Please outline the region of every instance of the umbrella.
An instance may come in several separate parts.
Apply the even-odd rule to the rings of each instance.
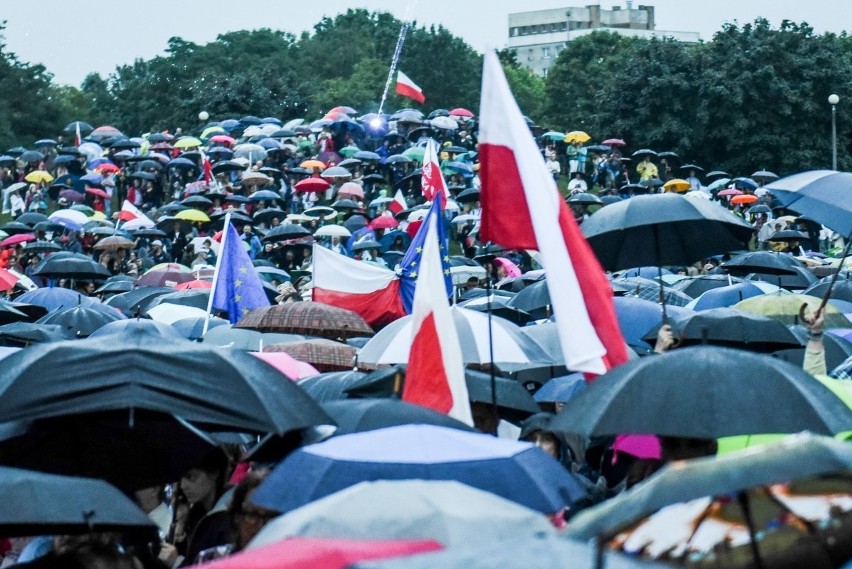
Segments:
[[[80,341],[60,342],[35,346],[14,354],[4,362],[4,375],[0,383],[0,421],[29,420],[61,415],[132,408],[173,414],[192,423],[215,425],[252,432],[275,432],[280,434],[315,424],[328,424],[330,420],[308,396],[271,366],[242,352],[210,348],[196,342],[182,341],[163,341],[163,337],[140,327],[122,333],[120,343],[110,336]]]
[[[323,408],[334,421],[337,426],[334,436],[363,432],[394,426],[409,424],[427,424],[467,431],[473,431],[467,425],[442,413],[437,412],[425,407],[405,402],[398,399],[378,398],[331,400],[323,404]]]
[[[644,526],[653,533],[649,515],[662,510],[671,514],[665,533],[671,543],[663,547],[672,553],[672,560],[688,555],[698,563],[713,547],[713,563],[722,566],[740,566],[743,561],[733,562],[738,546],[750,545],[749,555],[763,559],[753,566],[767,567],[778,565],[807,566],[809,559],[837,558],[838,565],[849,558],[849,552],[844,540],[819,538],[828,526],[814,508],[807,509],[803,501],[820,502],[829,507],[831,488],[841,495],[848,494],[848,478],[852,457],[848,444],[823,437],[803,434],[789,437],[777,443],[719,457],[711,457],[673,463],[645,482],[609,501],[576,517],[567,533],[572,539],[600,541],[602,546],[630,527],[640,534]],[[702,544],[696,540],[691,547],[675,547],[677,541],[699,534],[703,526],[723,525],[708,531]],[[713,546],[728,534],[727,529],[739,535],[723,547]],[[759,516],[761,530],[759,540],[754,540],[756,528],[754,517]],[[824,511],[830,519],[840,513],[827,506]],[[627,546],[630,531],[619,536],[619,541]],[[819,539],[819,543],[803,547],[807,540]],[[643,544],[655,550],[652,537]],[[677,528],[679,520],[685,521],[687,527]],[[806,483],[818,479],[816,485]]]
[[[202,310],[206,310],[208,303],[210,292],[209,287],[206,289],[191,289],[172,292],[163,295],[159,295],[152,299],[141,307],[143,311],[148,311],[153,308],[160,305],[165,304],[198,308]]]
[[[136,288],[128,292],[115,295],[105,301],[106,305],[114,307],[127,313],[133,313],[141,310],[141,307],[149,302],[151,298],[168,293],[173,292],[174,288],[149,285],[141,285]]]
[[[848,189],[852,180],[852,174],[830,170],[817,170],[804,172],[783,178],[765,186],[776,198],[780,206],[806,216],[828,227],[845,237],[852,236],[852,208],[849,204]]]
[[[174,142],[173,146],[176,148],[182,149],[198,147],[203,145],[203,143],[200,139],[190,136],[186,136],[181,138]]]
[[[68,339],[68,337],[61,326],[40,324],[25,322],[14,322],[0,326],[0,337],[7,345],[11,342],[14,346],[21,344],[25,346],[34,343],[50,342]]]
[[[163,323],[168,324],[181,319],[207,316],[206,309],[201,308],[170,303],[162,303],[147,310],[147,315],[154,320]]]
[[[846,279],[840,280],[831,288],[830,299],[845,300],[843,301],[852,302],[852,280]],[[821,298],[824,297],[830,286],[830,281],[819,281],[805,290],[803,294]]]
[[[292,538],[262,547],[243,551],[220,560],[203,564],[204,569],[243,569],[249,567],[253,569],[304,569],[309,567],[313,569],[344,569],[361,560],[395,558],[440,549],[441,545],[434,541],[373,541],[338,539]]]
[[[338,225],[325,225],[317,230],[314,234],[314,237],[334,237],[347,238],[352,235],[350,231],[346,227]]]
[[[601,144],[608,146],[624,146],[627,144],[624,140],[616,138],[609,138],[611,139],[604,140]]]
[[[130,499],[102,480],[62,476],[8,467],[0,467],[0,487],[4,496],[0,510],[0,531],[6,536],[87,534],[93,532],[140,532],[150,535],[156,534],[156,527],[147,515]]]
[[[0,247],[9,247],[27,242],[36,240],[35,234],[27,233],[20,233],[18,234],[11,235],[0,241]]]
[[[567,200],[567,203],[571,204],[586,205],[586,206],[593,205],[602,205],[603,203],[599,197],[593,194],[584,192],[580,192],[570,196]]]
[[[93,247],[96,250],[107,250],[114,251],[120,249],[132,249],[135,247],[135,243],[131,240],[117,235],[106,237],[98,241]]]
[[[738,195],[731,198],[730,202],[737,205],[744,204],[751,204],[757,202],[759,198],[757,196],[750,194],[741,194],[743,195]]]
[[[49,183],[54,180],[53,176],[49,173],[45,171],[41,170],[36,170],[27,174],[24,179],[28,182],[35,183]]]
[[[299,386],[303,389],[315,400],[319,402],[327,402],[341,400],[347,398],[346,389],[354,384],[366,375],[363,371],[354,371],[350,369],[349,371],[339,371],[322,373],[312,377],[299,381]]]
[[[554,420],[552,429],[589,435],[646,434],[704,439],[747,434],[799,432],[803,430],[831,434],[845,431],[852,422],[852,411],[827,388],[800,368],[766,355],[714,346],[697,346],[677,349],[651,358],[641,358],[622,365],[599,377],[583,392],[574,397]]]
[[[591,139],[590,135],[583,131],[569,131],[565,136],[563,140],[567,143],[573,143],[583,144]]]
[[[639,298],[665,304],[667,306],[684,307],[694,300],[684,293],[662,284],[662,280],[658,282],[641,277],[627,277],[629,278],[616,279],[612,281],[613,286],[619,286],[623,289],[626,289],[624,296]]]
[[[27,150],[17,156],[17,160],[27,163],[35,163],[44,160],[45,156],[41,152],[33,150]]]
[[[40,264],[34,272],[35,275],[47,278],[66,278],[80,280],[103,280],[111,276],[111,273],[102,265],[90,258],[86,259],[75,257],[59,257],[53,254]]]
[[[777,180],[779,177],[778,175],[772,172],[765,170],[761,170],[754,172],[751,176],[751,178],[756,180],[769,181]]]
[[[736,304],[734,308],[754,314],[766,316],[780,321],[787,325],[800,324],[800,312],[804,305],[812,312],[819,308],[822,304],[822,299],[804,294],[777,295],[772,294],[767,294],[744,300]],[[841,328],[852,327],[852,323],[835,307],[830,303],[824,307],[825,323],[826,328]]]
[[[74,133],[78,130],[82,133],[89,133],[95,129],[89,124],[85,122],[79,121],[73,121],[67,125],[63,128],[63,132]]]
[[[502,296],[496,296],[492,294],[460,302],[458,305],[463,308],[480,312],[490,313],[494,315],[508,320],[520,326],[522,326],[532,319],[531,315],[527,312],[517,307],[510,305],[510,299]]]
[[[198,222],[205,223],[210,221],[210,218],[204,213],[200,211],[193,209],[188,209],[178,212],[174,217],[179,220],[183,220],[193,222]]]
[[[195,280],[193,273],[169,268],[158,269],[152,268],[140,277],[137,282],[137,286],[142,287],[173,287],[184,282]]]
[[[489,334],[489,318],[487,314],[455,306],[451,309],[459,337],[464,364],[480,364],[492,362],[491,347],[493,341],[493,361],[505,363],[540,363],[548,365],[552,363],[550,357],[541,346],[522,334],[519,327],[504,319],[494,319],[490,321],[491,334]],[[411,316],[406,316],[391,323],[375,335],[360,351],[358,355],[359,362],[374,364],[390,364],[407,362],[412,338],[411,326],[412,322]]]
[[[294,358],[312,365],[320,371],[336,371],[351,370],[356,353],[356,349],[348,345],[330,340],[319,338],[270,345],[264,349],[269,352],[286,352]]]
[[[550,402],[555,402],[564,403],[568,401],[587,387],[587,383],[583,375],[579,373],[576,373],[565,376],[555,377],[543,385],[533,396],[534,400],[539,403]]]
[[[735,284],[714,288],[703,293],[686,305],[687,308],[698,311],[731,306],[745,299],[765,294],[765,291],[749,282],[743,282]]]
[[[839,332],[843,329],[829,329],[830,333],[823,336],[824,355],[827,369],[832,370],[842,364],[852,356],[852,339],[843,337]],[[808,331],[804,326],[796,325],[787,327],[800,342],[800,346],[790,347],[773,352],[773,356],[798,366],[803,366],[808,338]],[[825,378],[821,375],[820,379]]]
[[[261,308],[251,311],[238,322],[234,327],[252,329],[260,331],[300,334],[324,337],[332,339],[360,336],[372,336],[374,332],[361,316],[354,312],[318,302],[298,302]]]
[[[137,318],[117,320],[106,324],[98,329],[89,336],[92,338],[110,335],[117,335],[131,333],[137,329],[143,329],[153,334],[159,334],[164,340],[175,341],[186,339],[171,326],[150,320]]]
[[[347,182],[342,185],[338,191],[338,196],[349,196],[354,197],[360,199],[364,199],[364,194],[363,187],[357,183],[351,182]]]
[[[315,178],[307,178],[294,184],[293,187],[296,192],[323,192],[327,190],[331,187],[328,181],[321,178]]]
[[[96,305],[84,306],[80,305],[64,308],[56,311],[52,311],[37,321],[38,324],[52,324],[61,326],[69,337],[87,337],[99,328],[113,321],[127,318],[117,310],[106,307],[96,308]]]
[[[284,352],[248,352],[267,363],[292,380],[297,380],[316,375],[320,372],[309,364],[296,360]]]
[[[722,269],[731,274],[743,276],[755,272],[759,273],[783,275],[784,274],[796,274],[796,267],[804,267],[804,265],[793,256],[764,251],[757,251],[755,252],[750,252],[739,255],[721,265]]]
[[[504,498],[452,480],[379,480],[361,482],[286,513],[267,524],[250,543],[249,550],[290,537],[342,537],[358,539],[434,539],[448,547],[466,547],[481,543],[492,543],[511,538],[529,538],[555,534],[555,529],[541,514]]]
[[[274,344],[280,344],[288,342],[295,342],[305,340],[304,336],[294,334],[262,333],[252,330],[235,328],[229,324],[210,329],[203,337],[203,341],[212,347],[222,347],[245,351],[257,351],[263,349],[264,353],[277,350],[271,350],[267,347]]]
[[[181,319],[173,322],[170,326],[178,332],[183,337],[190,340],[197,340],[202,337],[204,328],[205,320],[209,320],[205,317],[200,317]],[[208,329],[212,330],[214,328],[228,324],[228,321],[220,318],[210,318],[208,324]]]
[[[755,315],[731,308],[724,307],[706,310],[673,318],[670,322],[674,336],[679,341],[678,346],[709,344],[747,349],[756,352],[768,352],[801,345],[795,335],[782,323],[771,318]],[[644,340],[652,344],[656,338],[659,326],[645,334]]]
[[[687,191],[691,188],[691,184],[685,180],[681,179],[671,179],[663,184],[664,190],[672,192],[683,192]]]
[[[21,303],[34,305],[42,307],[49,311],[55,311],[63,308],[72,307],[80,305],[85,306],[89,306],[97,302],[96,300],[69,289],[56,287],[58,288],[40,288],[26,292],[17,297],[16,300]]]
[[[362,206],[355,201],[350,199],[339,199],[333,203],[332,202],[332,207],[338,210],[353,210],[358,209]]]
[[[429,425],[403,425],[383,429],[334,437],[324,442],[299,449],[282,461],[253,494],[251,501],[266,508],[287,512],[335,492],[362,482],[380,479],[391,480],[453,480],[484,490],[543,513],[555,513],[586,495],[575,478],[543,451],[531,444],[497,439],[488,435]],[[501,477],[493,476],[493,472],[501,472]]]

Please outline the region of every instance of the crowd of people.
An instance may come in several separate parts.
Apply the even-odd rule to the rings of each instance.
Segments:
[[[311,301],[312,246],[316,243],[346,257],[397,270],[429,207],[421,191],[421,167],[426,144],[436,144],[449,198],[443,215],[457,265],[472,269],[456,286],[455,303],[494,298],[494,315],[532,326],[548,320],[548,315],[504,306],[516,293],[541,280],[541,268],[529,251],[505,251],[479,239],[481,210],[476,118],[467,109],[437,110],[428,115],[405,109],[388,116],[354,116],[354,110],[339,106],[314,123],[245,117],[207,123],[193,136],[176,130],[129,137],[115,128],[72,123],[56,139],[36,141],[34,150],[12,149],[0,158],[0,184],[9,221],[1,226],[0,267],[14,278],[5,289],[6,300],[17,302],[29,291],[49,287],[72,288],[83,297],[104,301],[129,290],[107,286],[161,270],[186,270],[186,282],[209,281],[216,265],[226,218],[237,228],[242,245],[257,268],[278,269],[264,275],[273,304]],[[131,497],[158,527],[160,542],[142,547],[114,533],[67,536],[12,537],[0,543],[3,566],[52,567],[176,567],[208,562],[242,552],[268,521],[284,513],[251,501],[275,462],[245,458],[257,438],[224,441],[179,480],[135,490]],[[644,149],[625,156],[626,143],[615,138],[593,147],[531,127],[545,162],[581,226],[597,210],[640,195],[673,191],[698,200],[716,201],[755,226],[751,249],[798,257],[805,282],[775,287],[802,292],[839,269],[824,260],[843,240],[815,221],[781,211],[764,185],[778,177],[767,171],[739,177],[681,162],[677,154]],[[583,485],[587,498],[548,514],[555,527],[563,528],[579,512],[641,483],[669,462],[717,454],[716,440],[666,436],[655,438],[649,455],[619,437],[590,438],[550,428],[570,396],[535,398],[537,412],[506,409],[474,399],[474,425],[480,432],[530,441],[554,458]],[[848,377],[849,363],[827,362],[825,309],[802,312],[804,368],[812,374]],[[704,277],[728,276],[719,287],[744,282],[724,270],[736,251],[671,268],[662,291]],[[63,255],[85,258],[103,267],[101,276],[45,275],[44,264]],[[663,321],[654,340],[627,341],[643,357],[682,348],[678,330]],[[641,273],[612,275],[615,293],[649,299]],[[549,380],[532,380],[516,372],[505,374],[535,395]]]

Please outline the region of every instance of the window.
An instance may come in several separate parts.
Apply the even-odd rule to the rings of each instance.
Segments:
[[[551,51],[549,47],[545,47],[541,49],[543,53],[543,58],[548,59],[552,58],[551,57]]]
[[[517,28],[512,27],[509,31],[509,36],[511,37],[515,37],[517,33]]]
[[[552,32],[556,32],[557,30],[557,25],[554,23],[550,25],[550,31]]]
[[[561,25],[561,31],[567,31],[568,27],[568,23],[566,22],[562,22]]]
[[[527,28],[528,27],[524,26],[520,28],[520,35],[526,35],[527,33]]]
[[[548,68],[543,68],[542,72],[544,77],[547,78],[548,74]]]
[[[532,61],[534,58],[534,51],[531,47],[529,50],[528,48],[528,60]]]
[[[546,25],[543,24],[539,26],[539,31],[540,33],[544,33],[548,30],[546,30]]]

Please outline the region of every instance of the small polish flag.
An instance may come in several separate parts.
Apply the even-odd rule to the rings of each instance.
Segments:
[[[408,208],[407,203],[402,192],[398,189],[395,194],[392,202],[388,203],[388,208],[394,215],[399,213],[403,211]]]
[[[627,361],[627,350],[616,317],[611,289],[604,272],[556,187],[509,87],[496,53],[485,53],[480,113],[479,147],[482,208],[480,238],[484,241],[492,241],[511,249],[534,249],[540,252],[563,353],[569,369],[590,374],[600,374]]]
[[[203,177],[207,185],[209,186],[211,181],[213,178],[212,165],[209,159],[204,151],[200,149],[201,158],[202,166],[202,171]]]
[[[126,222],[124,226],[125,229],[139,228],[150,228],[155,226],[155,223],[128,200],[124,200],[123,204],[118,217],[119,221]]]
[[[75,128],[75,146],[80,146],[82,142],[82,139],[80,125],[79,121],[76,121]]]
[[[431,139],[427,142],[423,158],[421,180],[421,187],[423,194],[427,201],[433,201],[439,193],[442,197],[442,201],[441,205],[442,209],[446,206],[447,187],[441,171],[438,153],[436,148],[437,144]]]
[[[426,221],[428,225],[413,302],[412,321],[412,339],[402,399],[446,414],[469,425],[473,424],[465,378],[459,338],[447,298],[437,225],[437,216],[430,216]]]
[[[395,91],[398,94],[416,101],[422,105],[426,99],[421,88],[414,83],[410,78],[401,71],[398,71],[398,76]]]

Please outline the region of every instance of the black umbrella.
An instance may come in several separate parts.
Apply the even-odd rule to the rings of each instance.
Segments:
[[[143,171],[139,171],[133,173],[129,175],[129,178],[133,178],[148,181],[155,181],[157,178],[157,176],[151,173]]]
[[[350,248],[354,251],[359,251],[371,249],[381,249],[381,243],[372,239],[365,239],[367,240],[357,242]]]
[[[526,287],[519,292],[509,301],[509,305],[525,311],[534,319],[549,318],[552,314],[550,296],[546,281],[542,280],[534,283]]]
[[[95,290],[95,294],[101,294],[105,293],[110,294],[117,294],[131,291],[134,287],[134,283],[131,281],[114,281],[112,282],[106,282],[97,289]]]
[[[772,212],[771,208],[768,205],[759,203],[759,204],[753,206],[746,211],[747,214],[752,215],[758,214],[760,213],[764,213],[768,214]]]
[[[659,154],[655,151],[650,149],[644,148],[646,149],[642,149],[635,151],[632,155],[633,157],[650,156],[657,157],[658,155]]]
[[[831,289],[829,298],[843,301],[852,302],[852,281],[847,278],[842,280],[838,280],[836,284]],[[814,284],[804,291],[805,294],[821,298],[824,297],[830,286],[830,280],[822,280]]]
[[[531,315],[526,311],[515,306],[509,304],[510,299],[506,297],[492,294],[463,301],[458,304],[461,307],[481,312],[490,313],[494,315],[508,320],[520,326],[523,326],[532,319]]]
[[[77,257],[59,257],[52,255],[41,263],[34,272],[35,275],[47,278],[66,278],[78,280],[103,280],[111,276],[111,273],[102,265],[90,258],[85,259]]]
[[[319,402],[325,402],[348,398],[346,390],[364,377],[366,373],[359,371],[339,371],[337,372],[328,372],[306,378],[298,382],[299,386],[306,391],[311,398]]]
[[[728,286],[742,282],[741,278],[720,274],[709,274],[680,280],[672,285],[673,289],[684,293],[695,299],[706,291],[718,288]]]
[[[795,242],[807,240],[809,239],[808,233],[792,230],[780,230],[772,234],[767,240],[770,241],[781,241],[790,242],[795,241]]]
[[[47,221],[48,217],[43,214],[35,212],[29,212],[21,215],[16,219],[16,222],[31,226],[43,221]]]
[[[839,366],[852,355],[852,342],[831,333],[823,335],[823,344],[827,370],[831,370]],[[780,349],[772,354],[774,356],[799,367],[803,366],[808,335],[807,329],[801,325],[790,325],[789,330],[798,339],[801,345],[794,348]]]
[[[113,321],[127,318],[115,309],[100,309],[93,306],[74,306],[51,312],[37,321],[38,324],[52,324],[61,326],[67,335],[72,338],[87,337],[99,328]]]
[[[753,233],[753,227],[717,204],[704,200],[696,200],[672,193],[656,195],[639,196],[600,209],[582,224],[582,230],[605,269],[613,271],[641,266],[686,265],[711,256],[746,247]]]
[[[751,178],[757,180],[770,181],[778,179],[779,177],[778,175],[772,172],[765,170],[761,170],[754,172],[751,176]]]
[[[37,253],[54,253],[62,250],[62,248],[57,244],[50,241],[40,240],[36,241],[30,242],[24,246],[24,252]]]
[[[26,322],[14,322],[0,326],[0,338],[6,345],[21,346],[26,346],[30,344],[58,341],[68,339],[69,337],[62,326],[49,324],[41,324]]]
[[[252,217],[253,222],[264,223],[271,225],[274,219],[277,218],[282,222],[288,214],[281,209],[273,207],[274,208],[266,208],[255,213]]]
[[[58,535],[80,534],[115,531],[141,533],[154,537],[157,529],[149,517],[129,498],[102,480],[62,476],[14,468],[0,467],[0,492],[4,497],[0,506],[0,533],[5,536]]]
[[[354,233],[357,230],[367,226],[369,222],[366,217],[360,214],[355,214],[350,217],[344,221],[343,226],[349,230]]]
[[[702,439],[714,439],[728,436],[767,433],[792,433],[807,430],[818,433],[833,434],[847,430],[852,423],[852,411],[826,387],[802,369],[768,356],[716,346],[700,346],[677,349],[657,356],[633,360],[599,377],[585,390],[570,400],[563,411],[554,419],[553,428],[587,435],[644,434]]]
[[[457,195],[456,200],[459,203],[472,203],[480,200],[480,190],[476,188],[469,188],[462,191]]]
[[[409,424],[431,424],[461,430],[470,431],[474,430],[461,422],[446,415],[421,406],[408,403],[397,399],[379,398],[365,398],[328,401],[321,405],[326,412],[337,424],[337,428],[334,432],[335,436],[379,429],[393,426]]]
[[[652,280],[641,277],[627,277],[629,278],[616,279],[612,281],[613,286],[619,286],[627,290],[623,296],[636,297],[651,301],[659,302],[664,306],[685,306],[693,300],[690,296],[682,292],[661,284]]]
[[[752,273],[779,275],[793,275],[797,274],[796,268],[804,268],[803,264],[792,256],[784,254],[765,251],[756,251],[739,255],[721,265],[722,269],[730,274],[742,276]]]
[[[111,335],[88,340],[60,342],[34,346],[11,355],[4,360],[4,373],[0,383],[0,422],[37,419],[102,411],[137,409],[170,414],[197,425],[224,427],[246,432],[285,432],[317,424],[328,424],[331,420],[305,393],[271,366],[246,353],[232,350],[211,348],[197,342],[175,341],[164,342],[162,337],[142,328],[138,328],[122,335],[120,343]]]
[[[184,199],[180,203],[185,206],[190,207],[202,208],[206,209],[212,205],[212,200],[200,195],[193,195]]]
[[[158,295],[142,305],[141,309],[146,312],[162,304],[171,304],[198,308],[206,310],[208,304],[210,293],[210,289],[191,289],[187,290],[175,291],[162,295]]]
[[[680,166],[680,170],[688,171],[703,172],[705,172],[703,168],[695,164],[690,163]]]
[[[165,232],[159,229],[151,228],[146,228],[142,229],[139,229],[133,232],[134,237],[157,238],[166,237],[167,235]]]
[[[748,275],[746,280],[767,282],[788,290],[802,290],[807,288],[816,283],[817,279],[815,275],[808,269],[803,267],[794,267],[795,274],[780,274],[764,273],[757,271]]]
[[[17,158],[19,160],[26,163],[33,163],[42,161],[46,157],[41,152],[33,150],[27,150],[19,155]]]
[[[133,313],[138,311],[152,299],[159,296],[175,292],[173,288],[169,287],[139,287],[128,292],[115,295],[105,301],[106,305],[114,307],[127,313]]]
[[[846,237],[852,237],[852,202],[849,198],[849,192],[852,187],[852,173],[840,172],[829,170],[820,170],[799,173],[773,182],[764,187],[777,198],[780,207],[792,210],[824,225]]]
[[[11,221],[4,224],[0,226],[0,230],[1,230],[10,235],[32,233],[33,227],[20,222],[15,221]]]
[[[567,199],[567,203],[571,204],[586,205],[601,205],[603,203],[599,197],[593,194],[584,192],[574,194]]]
[[[28,422],[14,421],[0,426],[0,464],[66,475],[100,478],[126,491],[131,491],[175,481],[215,449],[212,441],[192,426],[168,414],[139,409],[95,412],[46,418]]]
[[[282,241],[304,237],[311,235],[311,231],[301,225],[290,223],[286,223],[272,228],[263,239],[263,241],[273,243],[278,241]]]
[[[670,322],[675,337],[679,342],[678,346],[708,344],[742,348],[757,352],[771,352],[781,349],[801,346],[799,339],[782,323],[775,319],[743,312],[732,308],[716,308],[672,318]],[[653,345],[657,336],[659,325],[647,333],[643,339]]]
[[[94,127],[87,123],[82,121],[73,121],[64,127],[63,132],[74,133],[78,130],[83,134],[86,134],[94,130]]]

